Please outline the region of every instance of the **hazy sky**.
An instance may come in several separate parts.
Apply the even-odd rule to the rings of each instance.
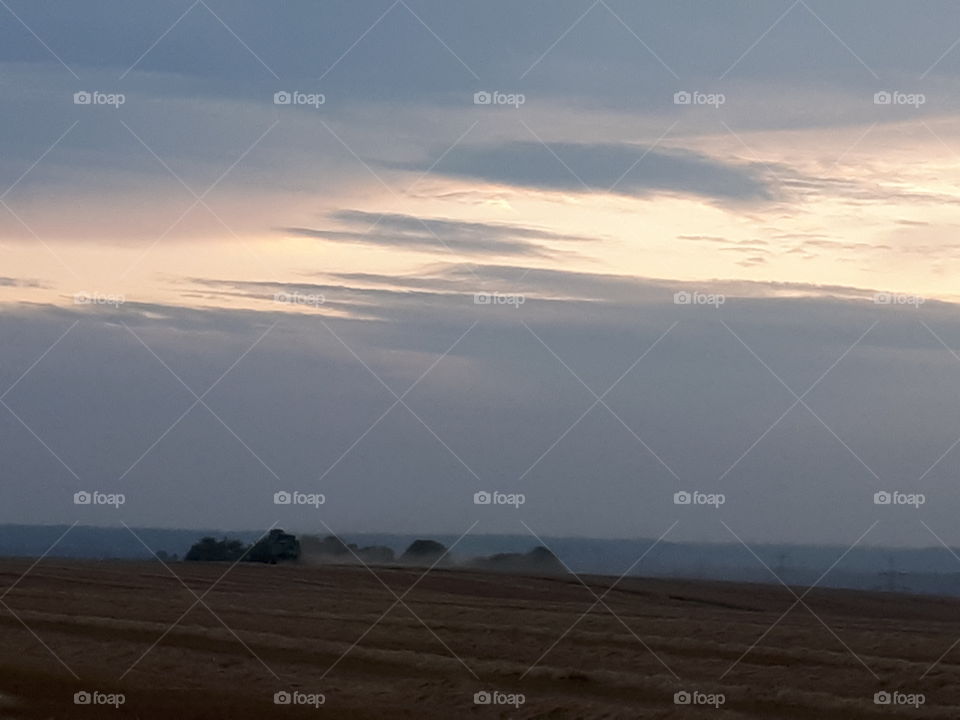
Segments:
[[[416,532],[514,532],[626,537],[658,536],[678,519],[670,539],[854,543],[927,544],[960,543],[960,442],[959,191],[960,6],[952,2],[627,2],[616,0],[254,2],[250,0],[51,3],[5,0],[0,18],[0,522],[117,523],[173,527],[255,527]],[[274,505],[277,490],[325,494],[320,509]],[[80,490],[125,494],[123,508],[74,505]],[[521,508],[473,504],[480,490],[525,494]],[[676,505],[677,491],[724,493],[722,507]],[[923,506],[874,504],[877,491],[925,494]]]

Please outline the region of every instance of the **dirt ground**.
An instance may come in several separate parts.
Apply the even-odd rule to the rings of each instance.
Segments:
[[[18,582],[33,560],[0,560],[0,718],[319,718],[819,718],[960,717],[960,600],[816,589],[798,601],[786,588],[728,583],[627,579],[606,594],[613,578],[525,577],[460,570],[375,567],[317,567],[173,563],[170,568],[183,582],[157,562],[87,562],[44,559]],[[874,692],[902,692],[891,706],[874,704]],[[74,704],[76,692],[98,693],[95,705]],[[475,693],[497,693],[490,704],[475,703]],[[692,704],[675,704],[676,692],[691,692]],[[290,692],[291,704],[274,704],[277,692]],[[125,701],[118,708],[104,703],[119,692]],[[924,704],[902,704],[921,692]]]

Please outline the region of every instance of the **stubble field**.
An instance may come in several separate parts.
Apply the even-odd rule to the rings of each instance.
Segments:
[[[958,600],[818,589],[798,599],[785,587],[629,578],[610,589],[614,577],[528,577],[461,570],[344,566],[170,564],[171,572],[158,562],[97,562],[44,559],[25,575],[33,560],[0,560],[0,718],[316,718],[803,718],[960,717],[960,613]],[[923,706],[874,704],[875,691],[924,694]],[[74,704],[76,692],[124,694],[121,707]],[[692,705],[675,705],[674,692],[697,694]],[[276,692],[290,692],[290,705],[275,705]],[[476,704],[477,692],[491,692],[492,704]],[[720,707],[695,703],[721,699]]]

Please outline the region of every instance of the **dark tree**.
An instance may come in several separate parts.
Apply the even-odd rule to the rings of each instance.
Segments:
[[[431,540],[417,539],[410,545],[400,558],[401,562],[418,563],[434,563],[446,553],[446,549],[441,543]]]
[[[301,552],[300,543],[294,535],[286,533],[280,529],[273,529],[267,535],[256,542],[245,557],[246,561],[275,564],[280,561],[289,560],[293,561],[299,559]]]
[[[248,547],[242,541],[225,539],[219,540],[209,536],[203,538],[192,546],[184,558],[187,561],[199,561],[203,562],[218,561],[237,561],[243,556]]]

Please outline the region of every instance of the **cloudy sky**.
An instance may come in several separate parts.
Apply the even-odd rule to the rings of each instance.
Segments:
[[[267,527],[375,531],[657,537],[673,524],[671,539],[930,545],[959,542],[960,294],[958,290],[960,7],[951,2],[710,2],[352,0],[271,4],[247,0],[51,3],[5,0],[0,10],[0,522],[133,524],[169,527]],[[324,493],[322,509],[274,505],[279,490]],[[75,491],[124,493],[123,508],[74,505]],[[525,494],[522,508],[473,503],[481,490]],[[677,491],[724,494],[723,506],[674,504]],[[874,503],[879,491],[924,494],[923,506]]]

